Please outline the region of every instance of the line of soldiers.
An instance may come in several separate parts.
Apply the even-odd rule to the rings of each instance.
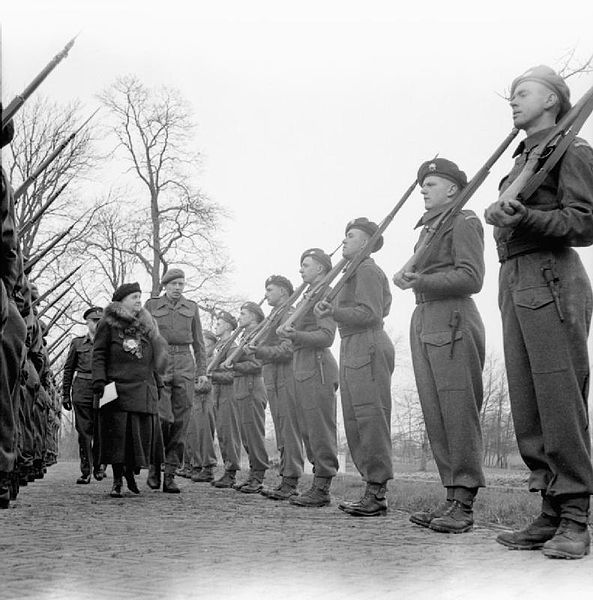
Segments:
[[[243,303],[238,319],[222,310],[214,334],[202,331],[197,304],[182,295],[186,277],[180,269],[170,269],[162,279],[164,294],[145,303],[169,346],[169,365],[158,408],[165,447],[163,493],[180,493],[174,477],[187,457],[194,480],[303,507],[323,507],[331,503],[330,488],[338,468],[336,440],[336,392],[339,386],[348,448],[366,487],[358,500],[339,502],[339,509],[353,517],[381,516],[387,512],[387,482],[393,478],[391,438],[391,377],[394,365],[394,348],[382,325],[393,303],[387,276],[369,255],[380,250],[384,241],[377,224],[362,216],[347,223],[341,252],[346,261],[365,256],[332,298],[307,304],[307,294],[332,271],[331,257],[320,248],[307,249],[299,258],[303,285],[297,291],[283,275],[271,275],[265,282],[265,297],[272,311],[267,318],[257,302]],[[519,449],[530,472],[529,489],[542,495],[541,513],[525,529],[500,534],[496,541],[511,549],[543,549],[544,556],[579,559],[589,553],[590,539],[587,523],[593,483],[587,410],[589,372],[587,341],[593,305],[590,281],[573,247],[593,244],[593,150],[583,139],[574,140],[540,187],[529,198],[505,195],[520,175],[532,152],[570,108],[569,91],[563,79],[547,66],[529,69],[512,83],[510,100],[514,125],[528,134],[515,151],[515,167],[501,183],[501,197],[485,211],[486,222],[493,225],[500,263],[500,303],[510,398]],[[411,320],[410,339],[415,377],[430,442],[444,489],[443,503],[411,515],[411,522],[440,533],[465,533],[474,525],[473,505],[479,489],[485,486],[480,425],[485,338],[483,325],[472,296],[481,290],[485,271],[483,229],[475,212],[458,209],[435,245],[414,270],[401,269],[392,279],[400,290],[413,290],[417,305]],[[465,173],[451,160],[439,158],[421,164],[417,176],[424,202],[419,245],[469,185]],[[270,462],[265,445],[265,408],[269,401],[280,459],[280,481],[270,489],[262,484]],[[213,435],[218,436],[225,473],[214,479]],[[298,490],[306,456],[313,466],[314,477],[310,489]],[[147,482],[152,489],[161,489],[161,464],[150,466]],[[241,444],[249,460],[249,473],[238,482]],[[337,328],[341,338],[339,366],[330,352]],[[307,286],[301,311],[292,303]]]
[[[6,174],[2,168],[0,195],[0,224],[1,230],[0,265],[0,508],[8,508],[10,501],[16,499],[20,487],[44,477],[47,467],[57,462],[61,408],[60,397],[51,367],[45,337],[48,327],[38,318],[38,305],[39,295],[36,287],[27,277],[19,241],[12,189]],[[0,147],[5,147],[12,140],[14,129],[11,120],[1,131]]]

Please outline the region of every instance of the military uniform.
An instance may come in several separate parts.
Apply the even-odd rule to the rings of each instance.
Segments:
[[[69,403],[71,396],[74,413],[76,430],[78,434],[81,473],[83,477],[88,477],[91,473],[91,468],[96,474],[100,469],[100,457],[97,433],[97,419],[96,410],[93,405],[92,362],[93,341],[89,334],[77,337],[72,340],[64,366],[62,393],[64,403]]]
[[[382,486],[393,477],[391,454],[391,411],[392,407],[390,385],[391,375],[394,368],[394,349],[391,341],[383,329],[383,318],[389,314],[392,298],[386,276],[371,257],[362,260],[359,267],[342,288],[334,302],[333,317],[337,323],[341,336],[340,359],[340,390],[346,436],[352,458],[364,481]]]
[[[499,278],[499,304],[502,315],[505,357],[514,425],[521,456],[530,470],[529,490],[542,492],[548,513],[582,523],[587,523],[589,495],[593,493],[593,470],[591,464],[587,405],[589,374],[587,343],[593,302],[590,281],[578,255],[571,247],[593,244],[593,150],[585,141],[577,138],[570,146],[561,160],[534,194],[523,202],[528,211],[516,228],[496,228],[494,232],[501,264]],[[518,176],[530,151],[546,136],[549,130],[541,130],[523,140],[515,153],[515,167],[501,183],[500,190],[504,191]]]
[[[153,298],[147,301],[145,307],[157,322],[161,334],[169,343],[169,359],[167,372],[163,379],[163,386],[159,402],[159,413],[163,430],[165,449],[165,474],[172,476],[183,460],[185,442],[194,393],[195,380],[206,372],[206,364],[202,328],[197,303],[182,296],[176,303],[164,295],[158,298]]]
[[[483,452],[479,413],[483,399],[482,376],[485,354],[485,334],[482,321],[471,295],[480,291],[484,274],[483,245],[483,230],[479,218],[471,211],[465,210],[457,213],[439,239],[438,245],[417,270],[420,279],[414,288],[417,306],[412,316],[410,338],[415,378],[428,435],[443,485],[448,489],[448,498],[461,501],[472,500],[476,489],[485,485],[482,467]],[[420,240],[437,217],[450,206],[446,205],[426,212],[419,224],[424,227]]]

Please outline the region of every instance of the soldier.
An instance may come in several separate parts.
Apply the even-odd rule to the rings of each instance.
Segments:
[[[62,406],[69,411],[74,407],[75,425],[78,436],[81,476],[77,479],[76,484],[88,484],[91,480],[91,465],[95,479],[102,480],[105,475],[105,469],[99,462],[97,417],[96,410],[93,405],[92,366],[92,354],[94,339],[98,323],[103,315],[103,308],[96,306],[91,306],[82,314],[87,326],[87,333],[72,340],[64,366],[62,392]]]
[[[527,136],[517,148],[515,166],[500,184],[501,198],[486,210],[486,221],[495,226],[494,233],[501,264],[499,278],[499,304],[502,318],[505,358],[512,412],[520,454],[531,472],[528,485],[530,490],[542,494],[541,514],[525,529],[498,535],[497,542],[514,549],[542,549],[547,557],[580,558],[590,552],[590,538],[587,526],[593,483],[587,410],[589,367],[587,343],[593,301],[590,282],[574,246],[584,246],[593,244],[593,150],[583,139],[576,138],[536,192],[527,199],[507,198],[504,192],[520,173],[529,155],[570,107],[569,90],[564,80],[548,67],[538,65],[517,78],[512,82],[510,103],[515,127],[524,130]]]
[[[336,390],[338,386],[338,366],[330,350],[335,337],[336,323],[329,316],[321,319],[316,318],[312,308],[292,326],[279,326],[278,334],[291,340],[294,348],[293,362],[296,390],[296,416],[303,438],[308,459],[313,464],[314,478],[312,486],[304,494],[292,496],[289,500],[291,504],[308,507],[321,507],[330,504],[331,500],[329,492],[332,480],[338,471],[336,412]],[[332,267],[331,258],[321,248],[312,248],[302,253],[300,272],[304,282],[312,287],[319,283]]]
[[[232,368],[234,373],[234,394],[237,406],[242,442],[249,459],[250,472],[248,478],[242,483],[237,482],[233,487],[237,490],[247,494],[257,493],[262,490],[265,473],[268,467],[268,457],[265,445],[265,410],[267,403],[266,388],[263,383],[261,362],[252,355],[242,352],[231,364],[230,357],[223,364],[223,368]],[[263,312],[259,305],[254,302],[246,302],[241,307],[239,319],[239,326],[244,328],[244,335],[248,335],[255,330],[265,317]]]
[[[212,371],[213,394],[217,437],[225,470],[223,476],[210,483],[216,488],[231,488],[235,482],[236,473],[240,468],[240,460],[241,438],[237,404],[233,391],[233,374],[227,370],[219,368]],[[235,344],[228,345],[228,341],[238,324],[236,319],[227,311],[220,311],[218,317],[216,325],[216,334],[219,340],[213,353],[224,352],[220,365],[235,347]]]
[[[210,482],[214,480],[213,471],[217,465],[217,460],[214,447],[215,425],[214,403],[211,382],[207,379],[207,384],[196,388],[187,436],[186,453],[191,465],[191,481],[196,482]],[[217,339],[216,335],[208,330],[203,330],[206,357],[210,361]]]
[[[460,210],[453,218],[435,247],[418,266],[415,272],[397,272],[393,282],[402,290],[413,289],[417,306],[411,319],[410,340],[415,377],[429,440],[446,494],[446,500],[433,509],[412,514],[410,520],[414,523],[440,532],[464,533],[473,527],[473,504],[478,488],[485,485],[482,467],[482,439],[479,416],[483,398],[482,378],[485,350],[485,335],[482,321],[471,295],[480,291],[484,278],[483,229],[479,219],[471,210]],[[422,226],[421,241],[436,219],[451,206],[467,183],[466,175],[452,162],[442,157],[422,164],[417,174],[426,211],[416,227]]]
[[[280,472],[281,480],[275,488],[262,490],[262,495],[275,500],[286,500],[297,494],[297,483],[303,471],[304,462],[302,437],[297,424],[295,402],[295,384],[292,366],[292,342],[286,338],[280,338],[275,331],[271,331],[267,338],[255,348],[255,357],[263,362],[263,375],[275,431],[276,443],[280,456]],[[268,303],[273,309],[285,304],[294,291],[292,284],[286,277],[279,275],[272,275],[265,281],[265,296]],[[281,319],[281,324],[288,315],[289,306]]]
[[[159,402],[159,409],[165,449],[165,471],[162,490],[166,493],[179,493],[180,489],[174,481],[175,473],[183,460],[184,448],[195,385],[207,385],[205,352],[200,318],[197,304],[193,301],[185,298],[182,293],[185,285],[185,273],[180,269],[175,268],[167,270],[160,284],[166,291],[161,297],[149,299],[144,306],[156,320],[161,334],[169,343],[169,359],[167,372],[163,380],[164,385]],[[151,465],[147,482],[152,489],[158,489],[160,485],[160,465]]]
[[[333,303],[319,302],[314,309],[318,318],[332,317],[337,323],[341,337],[340,360],[340,389],[346,436],[352,458],[366,485],[366,489],[362,497],[357,502],[340,502],[339,508],[352,516],[379,516],[387,512],[386,482],[393,477],[391,454],[391,400],[390,381],[394,366],[394,349],[391,341],[383,330],[383,318],[389,314],[392,298],[387,277],[369,256],[362,261],[358,269],[346,283]],[[353,258],[368,245],[370,237],[379,229],[376,224],[364,217],[355,219],[347,224],[343,244],[343,257]],[[383,238],[379,237],[371,252],[377,252],[383,245]]]

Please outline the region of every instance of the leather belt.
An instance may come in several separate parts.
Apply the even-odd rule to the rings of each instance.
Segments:
[[[82,372],[76,372],[76,379],[80,379],[91,380],[92,378],[92,373]]]
[[[169,344],[169,351],[172,353],[189,353],[190,351],[190,344]]]

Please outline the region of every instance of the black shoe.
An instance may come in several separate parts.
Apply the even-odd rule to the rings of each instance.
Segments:
[[[89,484],[91,481],[91,475],[89,474],[85,475],[83,474],[76,480],[76,484]]]
[[[217,480],[210,482],[213,487],[224,489],[232,488],[234,486],[236,477],[236,471],[225,471],[221,478]]]
[[[442,516],[432,519],[429,526],[433,530],[442,533],[462,533],[472,530],[474,521],[472,506],[463,503],[454,499],[450,506]]]
[[[128,489],[130,491],[135,494],[140,494],[140,491],[137,485],[134,475],[130,475],[126,475],[125,477]]]
[[[149,472],[146,483],[150,488],[155,490],[160,489],[161,485],[161,472],[159,467],[150,464]]]
[[[211,466],[201,468],[198,472],[193,472],[190,478],[194,482],[211,482],[214,480],[213,469]]]
[[[122,479],[120,478],[114,478],[114,480],[111,492],[110,491],[110,496],[113,498],[121,498],[123,497],[122,492]]]
[[[5,487],[3,486],[1,487],[0,488],[0,509],[7,509],[9,508],[10,500],[11,495],[8,486]]]
[[[99,468],[94,470],[93,473],[93,477],[98,481],[102,481],[105,477],[105,471],[102,466]]]
[[[563,517],[553,538],[543,544],[542,550],[544,555],[550,558],[577,559],[582,558],[590,553],[590,545],[591,541],[587,523],[576,522]]]
[[[432,520],[440,517],[445,514],[454,500],[446,500],[435,508],[431,510],[413,512],[408,519],[413,523],[428,528]]]
[[[546,542],[554,537],[560,523],[560,518],[541,513],[535,520],[522,530],[501,533],[497,536],[496,541],[501,544],[509,548],[516,550],[534,550],[542,548]]]

